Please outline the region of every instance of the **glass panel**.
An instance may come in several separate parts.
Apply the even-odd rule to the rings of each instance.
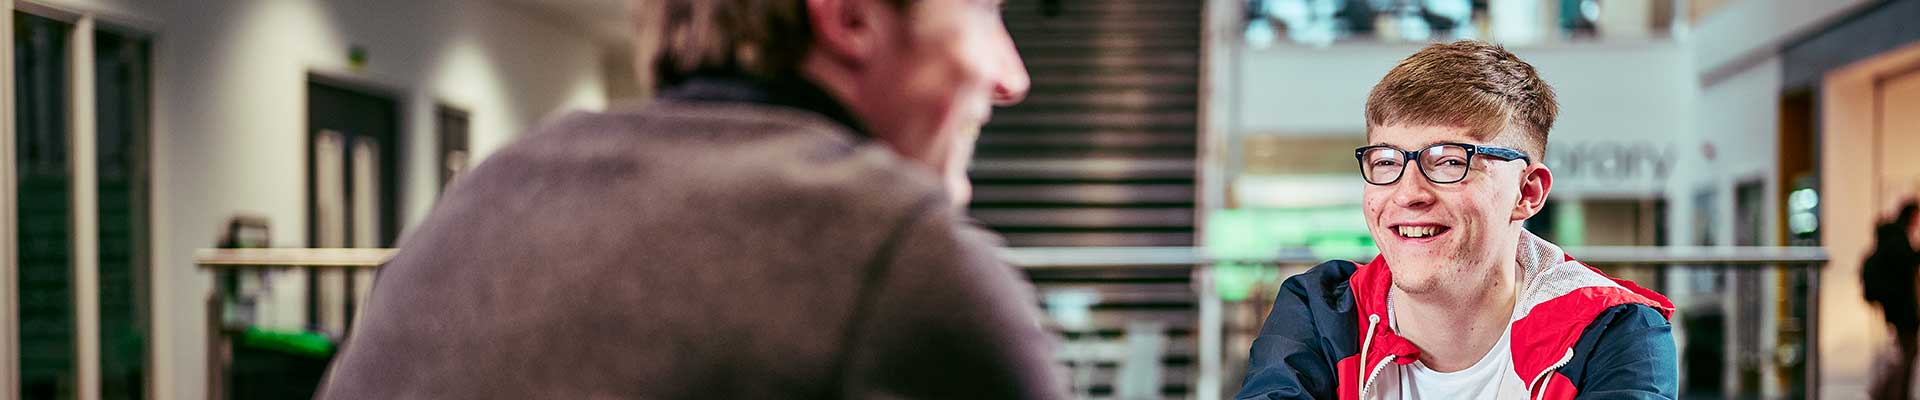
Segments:
[[[72,276],[71,205],[68,111],[68,36],[71,24],[17,12],[13,14],[16,106],[16,179],[18,191],[18,300],[21,397],[34,399],[73,398],[75,391],[75,332]]]
[[[148,320],[147,299],[149,287],[147,254],[149,161],[147,155],[149,132],[150,78],[150,46],[146,39],[104,30],[95,34],[95,58],[97,122],[97,163],[99,203],[99,261],[101,361],[101,392],[104,399],[144,399]]]
[[[1448,41],[1460,39],[1479,39],[1511,44],[1599,39],[1605,37],[1630,38],[1666,37],[1676,18],[1676,3],[1672,0],[1605,2],[1597,0],[1245,0],[1249,18],[1244,34],[1248,43],[1260,48],[1280,40],[1299,44],[1324,46],[1344,41],[1409,42]]]

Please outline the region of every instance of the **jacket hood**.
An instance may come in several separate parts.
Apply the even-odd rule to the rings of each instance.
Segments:
[[[1517,253],[1521,289],[1516,300],[1511,335],[1511,347],[1516,370],[1523,382],[1533,383],[1536,378],[1572,355],[1572,349],[1585,329],[1601,313],[1612,307],[1625,304],[1644,304],[1657,310],[1663,317],[1670,318],[1674,307],[1666,297],[1629,281],[1612,278],[1566,254],[1560,247],[1523,230]],[[1404,365],[1419,360],[1420,348],[1396,334],[1390,322],[1387,304],[1392,272],[1382,254],[1356,270],[1351,281],[1362,337],[1362,360],[1373,363],[1393,355],[1395,364]],[[1359,382],[1365,382],[1379,369],[1370,365],[1362,368]]]

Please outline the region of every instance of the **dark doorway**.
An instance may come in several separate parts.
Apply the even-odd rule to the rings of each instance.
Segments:
[[[399,162],[398,136],[400,113],[395,97],[380,89],[313,75],[308,84],[308,247],[392,247],[397,235],[398,183],[397,166]],[[344,335],[354,307],[355,281],[367,280],[346,276],[341,271],[309,272],[308,325],[316,329]],[[326,280],[346,279],[344,292],[339,295],[346,304],[342,309],[323,308],[327,303],[326,290],[343,287],[342,283],[321,282],[328,274],[340,275]]]
[[[150,283],[148,262],[150,163],[149,155],[151,44],[143,34],[107,28],[95,32],[96,161],[98,204],[101,397],[105,399],[145,399],[150,315],[147,310]]]
[[[18,243],[5,244],[17,248],[19,292],[5,295],[17,296],[20,397],[34,399],[63,399],[76,397],[78,390],[75,369],[77,365],[73,273],[73,206],[70,113],[69,37],[74,25],[63,21],[17,12],[13,17],[13,84],[10,89],[15,91],[15,175],[18,194],[16,206]]]
[[[308,123],[309,139],[308,156],[309,246],[317,247],[391,246],[397,234],[397,183],[399,111],[398,102],[381,90],[315,75],[308,84]],[[323,243],[328,239],[319,204],[338,200],[346,217],[337,243]],[[353,200],[359,193],[354,189],[371,189],[377,192],[370,196],[376,203],[372,210],[354,209]],[[338,191],[324,189],[321,174],[344,178]],[[328,165],[333,171],[321,171],[322,156],[339,155],[341,162]],[[329,141],[339,153],[325,155],[323,141]],[[375,182],[352,182],[355,176],[372,177]],[[375,227],[356,226],[355,222],[377,224]]]

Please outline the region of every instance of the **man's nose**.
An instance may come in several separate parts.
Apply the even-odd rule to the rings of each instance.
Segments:
[[[1001,73],[995,80],[993,94],[993,104],[997,106],[1010,106],[1018,103],[1023,100],[1031,87],[1031,81],[1023,62],[1012,42],[1010,36],[1002,36],[1006,38],[1002,59],[1003,64],[1000,69]]]
[[[1410,166],[1400,180],[1391,185],[1394,204],[1404,208],[1423,208],[1433,204],[1436,197],[1435,189],[1436,184],[1428,180],[1421,171]]]

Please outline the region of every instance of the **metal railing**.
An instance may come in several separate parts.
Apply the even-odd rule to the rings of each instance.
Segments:
[[[1224,337],[1228,330],[1223,315],[1228,307],[1221,297],[1210,270],[1217,264],[1268,265],[1283,272],[1275,275],[1283,277],[1330,259],[1368,260],[1373,254],[1355,254],[1328,257],[1301,250],[1272,257],[1240,257],[1216,255],[1203,248],[1183,247],[1124,247],[1120,248],[1018,248],[1006,250],[1005,257],[1009,262],[1030,270],[1095,270],[1125,268],[1192,268],[1192,286],[1197,297],[1199,370],[1196,374],[1192,397],[1196,399],[1216,399],[1230,396],[1238,377],[1225,376],[1226,367],[1237,366],[1225,359]],[[1680,246],[1658,247],[1590,246],[1564,248],[1566,253],[1591,266],[1657,272],[1678,269],[1694,271],[1757,273],[1767,271],[1804,274],[1804,318],[1799,320],[1804,332],[1799,360],[1804,367],[1799,377],[1804,383],[1804,398],[1818,397],[1818,269],[1830,260],[1823,247]],[[1237,305],[1259,309],[1272,300],[1271,296],[1251,296]],[[1667,294],[1665,285],[1646,285]],[[1235,354],[1244,354],[1245,349],[1233,349]],[[1722,379],[1741,379],[1729,376]]]
[[[1371,253],[1319,255],[1303,250],[1270,257],[1237,257],[1216,255],[1200,247],[1027,247],[1005,249],[1002,256],[1011,264],[1030,269],[1091,268],[1138,266],[1195,266],[1226,263],[1303,264],[1312,265],[1333,259],[1364,259],[1372,257]],[[1828,261],[1828,254],[1822,247],[1720,246],[1586,246],[1564,248],[1565,252],[1588,264],[1710,264],[1821,263]]]

